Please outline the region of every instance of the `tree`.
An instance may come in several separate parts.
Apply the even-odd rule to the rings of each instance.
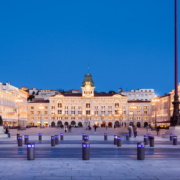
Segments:
[[[112,90],[110,90],[109,93],[111,93],[115,94],[116,92]]]
[[[34,95],[30,95],[27,100],[31,100],[31,102],[34,97]]]

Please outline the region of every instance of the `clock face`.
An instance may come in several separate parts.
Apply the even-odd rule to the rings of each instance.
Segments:
[[[87,86],[86,89],[89,90],[90,88],[90,86]]]

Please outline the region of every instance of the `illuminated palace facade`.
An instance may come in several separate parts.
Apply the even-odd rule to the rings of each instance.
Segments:
[[[49,100],[35,100],[28,103],[28,125],[40,126],[41,124],[47,127],[50,126],[70,125],[75,126],[85,126],[89,125],[91,126],[96,125],[102,127],[106,126],[111,127],[122,125],[124,126],[130,123],[134,123],[138,126],[144,127],[150,122],[151,114],[151,101],[128,101],[126,96],[121,94],[107,93],[97,93],[94,91],[95,87],[92,79],[92,75],[86,74],[81,88],[83,92],[79,93],[59,94],[49,97]]]
[[[18,125],[22,126],[26,126],[27,124],[27,101],[28,93],[14,86],[13,86],[9,83],[4,84],[0,83],[0,115],[3,120],[3,125],[6,126],[18,126]]]

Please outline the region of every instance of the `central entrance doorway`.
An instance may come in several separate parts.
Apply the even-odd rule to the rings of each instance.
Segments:
[[[102,121],[101,123],[101,127],[105,127],[106,125],[105,121]]]

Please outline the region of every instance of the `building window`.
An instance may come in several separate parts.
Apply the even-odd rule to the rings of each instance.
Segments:
[[[129,120],[133,120],[133,117],[129,117]]]
[[[141,117],[138,117],[135,119],[140,120],[141,120]]]
[[[108,106],[108,111],[112,111],[112,106]]]
[[[62,110],[58,110],[57,112],[58,114],[62,114]]]
[[[133,111],[129,111],[129,114],[133,114]]]
[[[86,115],[90,115],[90,110],[87,110],[86,113]]]
[[[82,111],[78,111],[78,115],[82,115]]]
[[[144,111],[144,114],[148,114],[148,111]]]
[[[148,117],[144,117],[144,120],[148,120]]]
[[[65,106],[65,110],[68,110],[68,106]]]
[[[137,106],[137,109],[141,109],[141,106]]]
[[[51,120],[55,120],[55,117],[51,117]]]
[[[73,110],[75,110],[75,106],[71,106],[71,110],[75,111]]]
[[[62,103],[58,103],[58,108],[62,108]]]
[[[122,109],[125,110],[126,108],[126,106],[122,106]]]
[[[119,108],[119,103],[115,103],[115,108]]]
[[[38,111],[37,114],[40,115],[41,113],[41,111]]]
[[[55,106],[53,106],[50,108],[54,110],[55,108]]]
[[[74,115],[75,115],[75,111],[71,111],[71,114]]]
[[[105,111],[105,106],[101,106],[101,111]]]
[[[137,114],[141,114],[141,111],[137,111]]]
[[[44,117],[44,120],[48,120],[48,117]]]
[[[48,113],[48,111],[44,111],[44,114],[47,115]]]
[[[55,115],[55,112],[53,111],[50,113],[53,115]]]
[[[115,114],[118,114],[118,110],[115,110]]]
[[[32,111],[34,108],[34,106],[31,106]]]
[[[75,120],[75,117],[71,117],[71,120]]]
[[[44,109],[48,109],[48,106],[44,106]]]
[[[34,120],[34,117],[30,117],[31,120]]]
[[[82,111],[82,106],[78,106],[78,111]]]
[[[57,120],[62,120],[62,117],[57,117]]]
[[[112,111],[108,111],[108,115],[112,115]]]
[[[34,111],[31,111],[31,114],[34,114]]]
[[[148,109],[148,106],[144,106],[144,109]]]
[[[90,103],[86,103],[86,108],[90,108]]]
[[[65,114],[68,114],[68,111],[65,111]]]
[[[82,120],[82,117],[78,117],[78,120]]]
[[[101,111],[101,115],[105,115],[105,111]]]
[[[65,117],[65,120],[68,120],[68,117]]]

